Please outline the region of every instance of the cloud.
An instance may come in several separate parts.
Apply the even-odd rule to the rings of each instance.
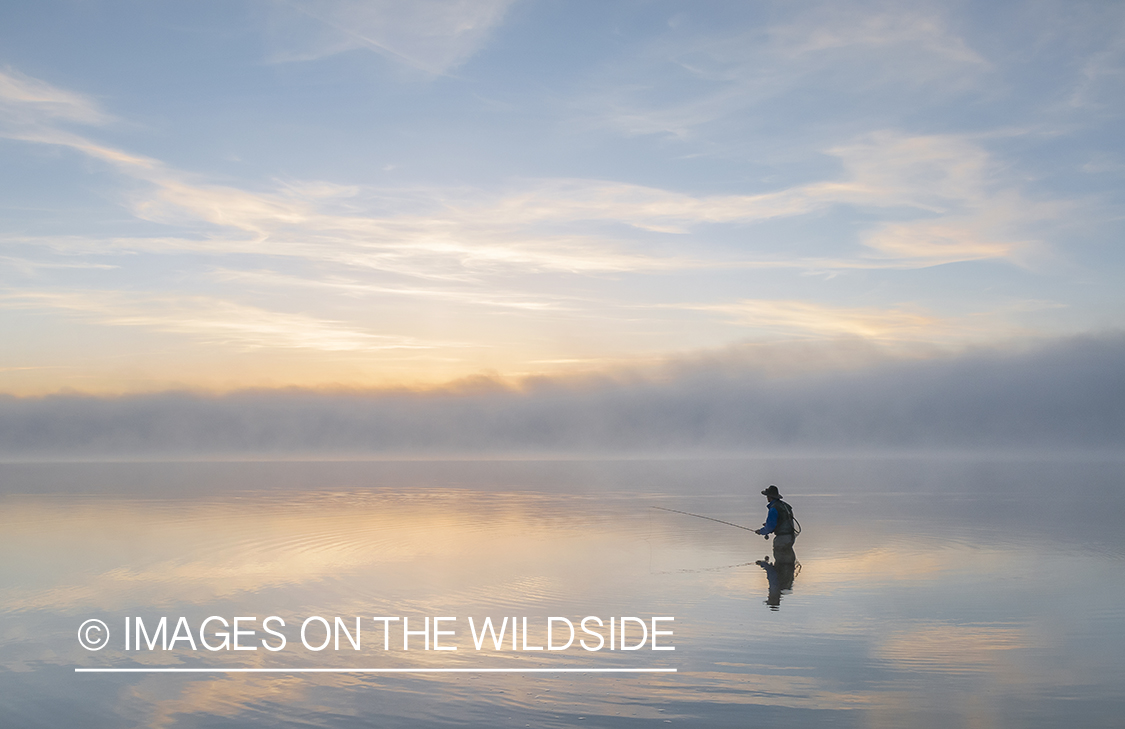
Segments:
[[[986,151],[966,135],[911,136],[884,130],[826,151],[840,160],[844,173],[836,180],[809,183],[774,192],[751,195],[695,196],[635,185],[579,180],[545,182],[527,192],[480,209],[482,215],[527,223],[551,221],[599,220],[622,222],[642,230],[682,234],[707,224],[749,224],[816,213],[844,204],[866,211],[883,211],[917,219],[876,224],[859,237],[868,250],[849,257],[845,250],[833,257],[760,260],[759,264],[823,269],[840,268],[919,267],[971,260],[1018,258],[1038,242],[1020,234],[1023,224],[1055,218],[1066,208],[1058,202],[1026,201],[1014,186],[996,180],[997,166]],[[746,260],[729,263],[754,264]]]
[[[1021,224],[1058,215],[1060,204],[1025,201],[1015,186],[997,180],[997,166],[980,145],[966,135],[908,135],[892,131],[875,132],[826,150],[843,165],[838,179],[818,181],[760,194],[696,195],[622,182],[581,179],[523,180],[515,187],[486,190],[455,188],[385,189],[311,181],[282,182],[269,192],[212,184],[154,160],[102,145],[54,125],[55,116],[91,122],[98,119],[87,102],[22,76],[10,88],[9,108],[35,107],[41,97],[69,112],[50,115],[25,114],[33,122],[7,133],[24,141],[65,146],[109,163],[128,176],[149,185],[132,193],[132,209],[140,219],[197,230],[197,237],[160,237],[157,244],[137,238],[136,247],[257,253],[329,261],[435,280],[467,280],[487,273],[553,271],[578,273],[664,271],[719,265],[782,266],[812,270],[925,266],[993,258],[1017,258],[1036,242],[1018,234]],[[758,259],[708,259],[707,255],[652,254],[619,227],[659,236],[691,233],[712,225],[745,225],[821,212],[843,205],[895,215],[899,220],[875,224],[860,236],[866,250],[814,257],[774,256]]]
[[[111,120],[93,101],[82,95],[55,87],[41,80],[24,75],[10,68],[0,70],[0,122],[17,126],[55,122],[70,122],[82,124],[103,124]]]
[[[997,258],[1016,259],[1037,241],[1019,234],[1023,224],[1056,216],[1064,208],[1057,203],[1033,204],[1012,188],[991,182],[992,162],[982,149],[961,137],[909,137],[884,132],[829,151],[840,158],[845,172],[838,181],[818,182],[763,194],[700,196],[627,183],[577,179],[527,180],[519,188],[488,191],[432,187],[406,199],[401,191],[348,188],[349,211],[331,210],[336,198],[319,191],[308,194],[292,185],[276,192],[257,192],[190,182],[178,174],[144,175],[157,185],[150,194],[140,193],[132,206],[142,219],[173,224],[204,223],[252,235],[241,244],[222,239],[232,249],[332,260],[423,277],[448,278],[487,272],[549,270],[577,272],[656,271],[719,265],[782,266],[801,269],[906,268]],[[822,212],[842,204],[866,211],[887,211],[906,220],[876,224],[859,237],[866,250],[849,251],[842,245],[836,255],[709,259],[706,255],[648,255],[632,238],[607,226],[626,226],[642,233],[673,235],[690,233],[712,225],[747,225]]]
[[[830,151],[841,160],[849,176],[839,183],[821,183],[810,186],[810,194],[867,208],[893,209],[900,206],[922,215],[915,220],[879,223],[861,235],[862,243],[870,249],[866,257],[924,265],[1000,258],[1017,259],[1038,244],[1026,231],[1028,224],[1057,218],[1067,207],[1058,201],[1027,201],[1012,183],[998,180],[998,166],[983,148],[964,135],[907,136],[891,132],[879,132]]]
[[[552,204],[544,198],[514,204],[510,199],[481,203],[478,193],[454,189],[391,190],[361,189],[322,182],[282,183],[274,192],[259,192],[207,183],[150,159],[96,143],[84,136],[55,127],[55,116],[30,113],[14,114],[28,122],[2,130],[3,135],[28,142],[64,146],[115,166],[121,173],[150,186],[132,193],[131,208],[140,219],[199,230],[198,237],[116,238],[111,245],[117,249],[210,251],[217,253],[254,253],[329,261],[429,279],[463,279],[483,270],[500,269],[582,271],[617,271],[677,265],[635,252],[626,251],[604,236],[559,233],[530,235],[522,226],[538,221],[559,219],[559,211],[545,216],[542,209]],[[38,96],[20,90],[25,86],[39,88],[31,80],[15,86],[7,102],[15,110],[36,102]],[[361,191],[375,208],[397,212],[374,215],[357,212],[359,200],[341,211],[339,200],[358,196]],[[498,222],[497,215],[521,206],[526,210],[511,223]],[[96,117],[74,113],[71,117],[90,122]],[[233,238],[229,232],[242,233],[245,237]],[[36,239],[23,237],[22,242],[33,243]],[[63,92],[53,95],[69,99]]]
[[[277,0],[274,32],[284,35],[283,43],[289,47],[275,56],[277,61],[309,61],[356,49],[370,50],[411,68],[435,75],[443,75],[461,65],[485,45],[491,32],[501,21],[514,0],[417,0],[405,3],[392,0]]]
[[[705,22],[705,12],[694,22],[681,23],[626,58],[619,58],[590,84],[595,90],[578,106],[588,111],[587,121],[630,135],[658,135],[700,143],[704,153],[729,153],[731,141],[707,145],[735,128],[741,133],[780,117],[813,129],[821,116],[831,116],[843,122],[868,115],[872,106],[881,107],[887,95],[926,93],[925,104],[979,86],[982,75],[991,69],[991,63],[955,32],[944,8],[935,4],[814,3],[801,5],[779,4],[772,25],[757,27],[715,27]],[[800,98],[812,88],[820,92],[814,114]]]
[[[69,291],[64,293],[28,292],[6,294],[0,297],[9,308],[25,308],[39,310],[58,310],[105,325],[114,326],[143,327],[154,331],[187,334],[202,342],[231,345],[243,348],[313,349],[327,352],[446,348],[462,346],[451,342],[428,342],[417,338],[374,334],[345,324],[300,314],[272,311],[224,300],[202,296],[182,297],[147,295],[131,295],[123,292]]]
[[[0,265],[7,266],[19,271],[27,276],[31,276],[44,269],[91,269],[110,270],[118,267],[113,265],[82,261],[74,261],[58,260],[50,261],[36,260],[15,256],[5,256],[0,256]]]
[[[876,306],[833,306],[757,297],[702,301],[661,292],[637,301],[610,284],[627,276],[666,277],[720,269],[782,269],[819,273],[871,269],[907,269],[978,260],[1021,261],[1040,244],[1028,227],[1060,214],[1062,203],[1026,200],[982,144],[970,135],[911,135],[893,130],[864,134],[823,150],[839,164],[823,178],[750,194],[697,194],[620,181],[576,178],[523,179],[488,188],[426,186],[387,188],[318,180],[282,180],[259,186],[223,184],[99,142],[62,126],[63,122],[97,124],[105,119],[90,102],[27,77],[11,75],[5,105],[28,122],[5,133],[23,141],[63,146],[108,164],[130,182],[125,201],[137,219],[169,228],[169,234],[107,237],[13,236],[7,242],[100,258],[94,265],[119,265],[127,254],[205,254],[217,265],[203,275],[209,283],[253,282],[269,288],[272,299],[239,289],[222,296],[197,296],[197,291],[99,294],[105,284],[17,290],[7,300],[101,323],[183,335],[198,344],[336,352],[458,348],[442,356],[462,362],[460,374],[496,367],[497,352],[518,353],[506,368],[517,373],[569,359],[598,364],[652,350],[651,336],[629,318],[676,310],[713,316],[710,327],[732,322],[768,337],[866,336],[882,342],[969,342],[988,329],[972,318],[934,314],[903,302],[882,302]],[[529,322],[474,321],[467,315],[443,315],[432,341],[406,337],[368,311],[325,313],[325,301],[310,298],[312,291],[381,298],[383,312],[409,306],[414,323],[427,321],[417,305],[427,301],[479,306],[484,314],[553,317],[552,324],[580,328],[612,344],[575,353],[528,339]],[[836,232],[819,250],[725,246],[712,241],[768,222],[831,215],[841,210],[873,222]],[[478,355],[471,363],[463,358],[463,327],[472,328]],[[286,294],[306,297],[303,310],[282,298]]]
[[[863,236],[863,243],[873,250],[873,256],[885,260],[919,263],[934,265],[980,260],[1013,258],[1024,249],[1034,245],[1034,241],[998,240],[989,235],[975,219],[944,222],[891,223],[880,225],[873,231]],[[1011,216],[1006,222],[1015,222],[1015,217]]]
[[[833,307],[800,300],[748,300],[722,304],[685,306],[697,310],[720,312],[751,328],[789,335],[805,335],[854,336],[873,341],[901,341],[936,342],[955,334],[963,335],[963,329],[924,312],[901,309],[881,309],[873,307]]]
[[[1105,28],[1114,29],[1107,44],[1090,54],[1082,69],[1080,81],[1076,86],[1069,100],[1070,106],[1086,111],[1102,111],[1108,109],[1116,111],[1120,108],[1121,91],[1125,86],[1125,17],[1118,13],[1116,17],[1105,18]]]
[[[518,388],[487,380],[431,391],[366,391],[258,390],[211,396],[176,393],[106,397],[60,395],[36,398],[0,397],[0,449],[7,458],[58,457],[146,457],[240,455],[429,455],[767,452],[772,451],[879,451],[1033,449],[1039,452],[1092,448],[1118,452],[1125,435],[1125,335],[1064,339],[1021,350],[979,350],[954,357],[914,360],[870,359],[867,364],[826,370],[795,367],[780,375],[767,373],[740,353],[671,363],[656,372],[619,371],[577,379],[537,378],[524,381]]]
[[[401,286],[378,285],[358,279],[339,276],[331,276],[318,279],[285,275],[270,271],[244,271],[220,269],[214,273],[216,279],[263,287],[318,290],[346,296],[387,296],[434,300],[491,307],[533,311],[572,309],[576,300],[572,297],[554,296],[547,294],[533,295],[501,291],[484,291],[475,287],[455,288],[451,287]]]
[[[1,134],[7,138],[33,143],[55,145],[71,148],[98,160],[112,164],[121,171],[141,179],[150,179],[160,168],[160,163],[150,158],[134,155],[118,149],[99,144],[83,136],[65,131],[43,126],[33,126],[6,130]]]
[[[769,31],[775,52],[797,60],[843,49],[859,50],[870,49],[882,52],[892,49],[911,52],[919,66],[929,66],[932,71],[935,60],[955,66],[987,66],[988,62],[951,29],[940,8],[920,3],[904,6],[869,3],[827,3],[804,9],[793,22],[780,24]],[[887,69],[892,73],[902,69]]]

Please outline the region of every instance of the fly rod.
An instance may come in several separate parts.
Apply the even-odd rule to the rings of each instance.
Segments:
[[[735,527],[741,529],[757,533],[755,529],[725,521],[706,516],[683,511],[656,506],[652,506],[651,508],[696,517]],[[768,540],[768,535],[766,537]]]

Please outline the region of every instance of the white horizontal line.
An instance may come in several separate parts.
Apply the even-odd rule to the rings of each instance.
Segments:
[[[75,673],[673,673],[679,670],[675,668],[229,668],[158,668],[75,668]]]

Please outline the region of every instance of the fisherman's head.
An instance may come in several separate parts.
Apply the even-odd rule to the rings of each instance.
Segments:
[[[770,501],[777,500],[782,498],[776,485],[772,485],[760,492]]]

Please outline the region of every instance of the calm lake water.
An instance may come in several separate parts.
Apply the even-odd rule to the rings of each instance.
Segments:
[[[0,727],[343,727],[511,726],[1000,727],[1121,727],[1125,706],[1125,466],[1120,462],[854,458],[519,462],[10,464],[0,468]],[[675,617],[656,624],[671,651],[603,649],[522,650],[545,645],[547,617],[566,617],[578,626],[586,615],[602,618],[604,641],[610,617]],[[772,545],[749,531],[665,510],[670,508],[757,528],[766,518],[761,488],[775,482],[803,524],[791,576],[764,561]],[[78,673],[78,668],[551,669],[542,673]],[[516,651],[508,640],[475,650],[467,619],[528,618]],[[343,636],[319,652],[301,644],[301,624],[313,615],[361,629],[359,651]],[[186,631],[170,649],[124,647],[126,620],[140,618],[150,634],[166,616],[169,636],[182,616]],[[423,631],[425,617],[449,617],[440,640],[457,651],[426,650],[420,631],[402,651],[401,622],[391,622],[388,643],[375,616],[409,618],[411,630]],[[221,621],[201,625],[209,616],[242,620],[242,650],[206,650],[199,640],[220,644]],[[79,626],[94,617],[111,633],[104,648],[92,652],[79,645]],[[315,619],[305,635],[314,648],[331,636]],[[643,639],[638,622],[627,623],[627,647]],[[287,641],[285,648],[262,628],[267,616]],[[675,673],[609,673],[608,669],[676,669]],[[566,642],[566,623],[556,622],[554,641]]]

